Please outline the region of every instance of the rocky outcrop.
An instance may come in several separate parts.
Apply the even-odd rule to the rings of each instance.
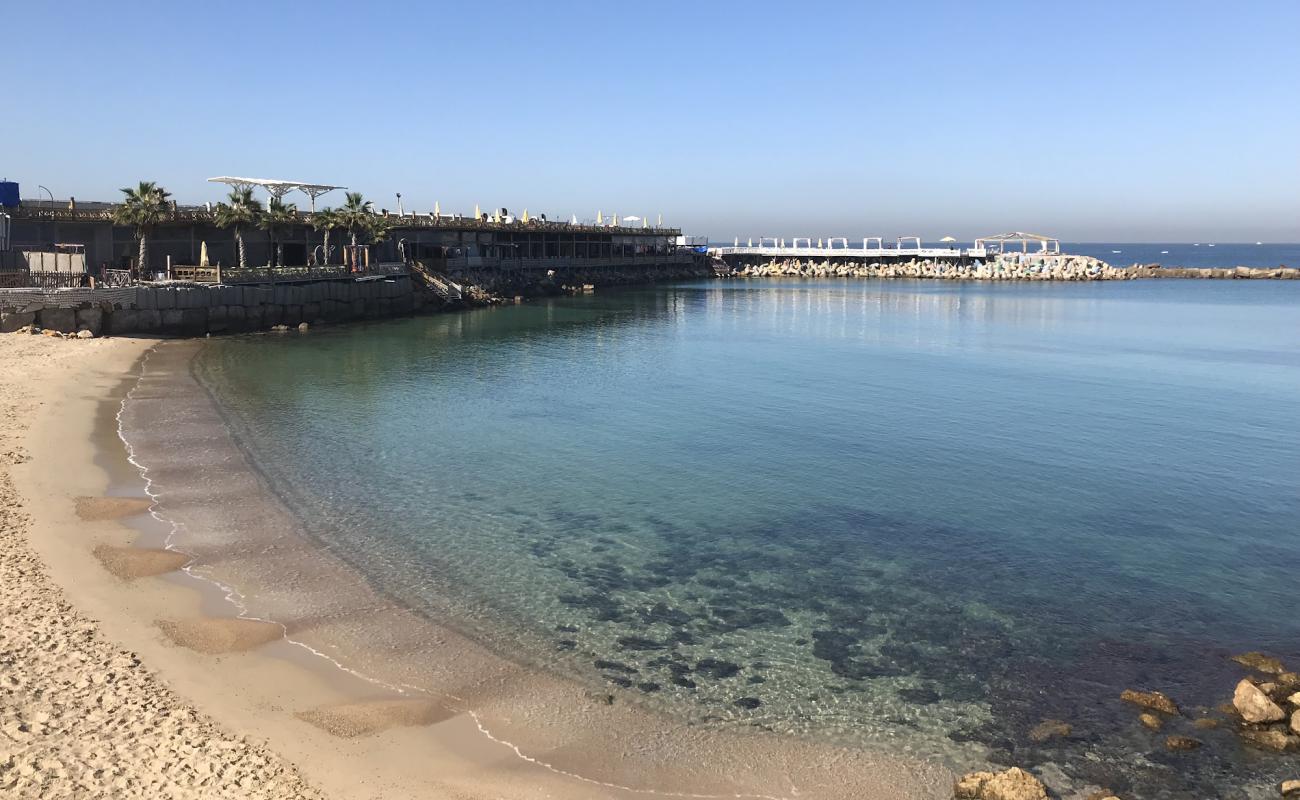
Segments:
[[[1231,660],[1248,668],[1260,672],[1270,674],[1283,674],[1286,670],[1281,661],[1276,658],[1258,651],[1253,651],[1231,657]]]
[[[1300,779],[1286,780],[1281,783],[1279,788],[1281,796],[1285,798],[1300,798]]]
[[[1149,712],[1143,712],[1139,717],[1139,722],[1145,727],[1153,731],[1158,731],[1162,729],[1163,725],[1163,720],[1158,716]]]
[[[969,773],[958,780],[954,788],[954,797],[958,800],[1049,800],[1045,785],[1031,774],[1017,767],[1013,767],[1001,773],[983,772]]]
[[[1242,679],[1237,685],[1233,697],[1233,706],[1245,722],[1258,724],[1275,722],[1283,720],[1286,716],[1284,711],[1267,694],[1248,679]]]
[[[1132,271],[1113,267],[1093,257],[1058,254],[1011,254],[988,261],[974,261],[967,263],[931,260],[914,260],[898,263],[790,259],[774,260],[761,264],[752,264],[739,268],[735,274],[742,277],[814,277],[907,278],[1000,281],[1004,280],[1055,281],[1127,280],[1136,276]]]
[[[1180,715],[1180,710],[1174,701],[1159,691],[1144,692],[1130,689],[1121,693],[1122,700],[1148,709],[1173,716]]]
[[[1072,726],[1064,721],[1049,719],[1041,722],[1029,731],[1029,739],[1036,743],[1042,743],[1054,738],[1068,738],[1072,732]]]
[[[1246,728],[1241,731],[1240,735],[1243,741],[1258,748],[1275,752],[1285,752],[1300,749],[1300,737],[1287,734],[1284,730],[1277,728]]]

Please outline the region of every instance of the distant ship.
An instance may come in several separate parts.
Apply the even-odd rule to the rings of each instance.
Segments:
[[[1262,242],[1258,241],[1255,243],[1257,246],[1262,245]]]
[[[1167,250],[1163,250],[1162,249],[1161,254],[1167,254],[1170,252]]]
[[[1122,252],[1121,250],[1112,250],[1113,255],[1114,254],[1118,254]]]
[[[1210,243],[1206,246],[1211,247],[1215,247],[1215,245],[1214,243]]]

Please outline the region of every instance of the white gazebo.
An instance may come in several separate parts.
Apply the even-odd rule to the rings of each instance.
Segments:
[[[1037,245],[1036,252],[1044,254],[1060,254],[1060,244],[1059,240],[1049,237],[1031,233],[1021,232],[1012,232],[975,239],[975,249],[985,249],[992,253],[1010,252],[1018,243],[1022,253],[1030,253],[1030,243]]]
[[[316,211],[316,198],[330,191],[348,188],[343,186],[339,186],[273,179],[248,178],[244,177],[221,176],[207,179],[211,182],[226,184],[237,190],[249,189],[260,187],[266,190],[271,197],[281,198],[286,194],[294,190],[302,191],[310,197],[311,211]]]

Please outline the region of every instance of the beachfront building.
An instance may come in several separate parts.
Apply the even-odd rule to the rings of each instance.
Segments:
[[[500,209],[492,213],[466,216],[438,213],[397,213],[379,209],[375,215],[387,228],[384,240],[368,245],[365,263],[403,263],[418,259],[443,269],[591,269],[690,263],[691,254],[676,244],[682,231],[639,220],[634,225],[602,218],[599,222],[553,221],[525,214],[517,218]],[[107,269],[156,274],[170,266],[237,266],[239,261],[233,232],[217,226],[214,206],[173,206],[164,220],[149,232],[149,269],[139,270],[137,238],[133,228],[114,223],[115,202],[27,201],[6,210],[12,262],[16,253],[40,253],[75,248],[91,274]],[[324,233],[313,225],[314,211],[297,211],[275,235],[284,266],[340,264],[348,257],[350,230],[342,227],[331,230],[329,254],[324,251]],[[274,248],[269,233],[250,224],[242,229],[248,267],[262,267],[271,263]],[[295,184],[291,186],[304,191],[342,188]],[[276,190],[258,182],[274,196]]]

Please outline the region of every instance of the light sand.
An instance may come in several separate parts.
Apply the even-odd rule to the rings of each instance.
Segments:
[[[70,634],[58,657],[73,685],[104,673],[105,658],[80,656],[91,645],[116,652],[103,637],[123,643],[170,682],[165,687],[133,657],[112,663],[110,673],[141,684],[130,714],[93,717],[94,692],[60,696],[40,666],[19,670],[27,684],[2,706],[30,718],[54,705],[78,727],[22,746],[20,761],[59,758],[92,783],[78,790],[68,778],[45,778],[51,796],[126,796],[88,765],[112,761],[118,777],[161,797],[316,797],[283,759],[292,759],[304,777],[331,798],[515,798],[782,797],[892,800],[951,797],[951,774],[938,766],[898,761],[862,751],[798,741],[763,732],[733,733],[701,729],[638,707],[623,694],[611,705],[579,685],[505,661],[453,630],[438,627],[373,598],[340,563],[300,568],[304,545],[287,540],[252,548],[214,546],[202,556],[239,574],[270,565],[294,576],[291,587],[263,597],[284,611],[273,616],[285,626],[238,619],[218,586],[164,570],[163,535],[127,506],[76,501],[121,493],[133,475],[117,441],[103,431],[139,344],[0,337],[0,373],[22,389],[0,393],[5,431],[0,453],[10,453],[32,524],[4,524],[5,554],[20,552],[28,566],[21,575],[3,574],[5,627],[35,638],[67,624],[86,641]],[[337,667],[324,653],[334,654],[332,641],[375,641],[371,652],[340,657],[349,666],[377,676],[413,663],[423,691],[389,690]],[[295,598],[316,592],[347,597],[347,614],[294,616]],[[215,439],[202,441],[211,464],[238,478],[246,468]],[[228,504],[207,529],[187,531],[195,541],[224,542],[221,520],[238,516],[238,504]],[[160,395],[149,410],[186,426],[189,410]],[[76,611],[40,572],[25,540],[46,562]],[[0,645],[0,664],[25,663],[5,639]],[[38,796],[37,783],[24,774],[16,796]],[[0,787],[15,770],[3,768],[7,741],[0,735]],[[135,564],[122,550],[143,544],[149,551]],[[28,615],[29,597],[46,597],[50,605]],[[268,743],[231,747],[242,734]],[[206,785],[186,778],[189,761]],[[6,479],[5,509],[17,503]],[[180,697],[189,698],[210,721],[187,708]],[[30,420],[26,444],[15,439]]]
[[[10,456],[0,460],[0,673],[0,795],[17,798],[172,797],[310,798],[318,796],[281,757],[204,717],[143,665],[138,657],[107,640],[96,623],[73,608],[50,579],[44,562],[28,547],[30,505],[18,496],[10,473],[13,463],[40,470],[42,447],[25,448],[19,441],[28,425],[55,396],[86,391],[77,381],[89,364],[99,364],[112,373],[126,372],[147,343],[124,340],[69,340],[8,334],[0,337],[0,451]],[[141,502],[77,502],[77,509],[89,509],[88,519],[104,519],[141,511]]]

